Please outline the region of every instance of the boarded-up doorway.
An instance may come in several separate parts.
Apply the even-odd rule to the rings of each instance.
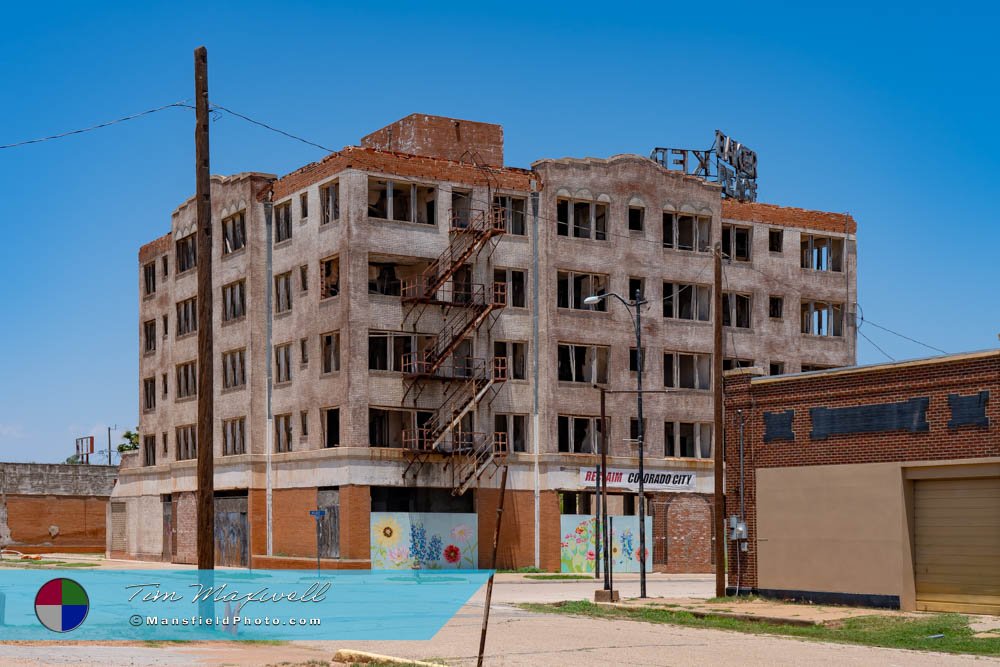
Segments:
[[[335,488],[319,488],[317,494],[317,504],[318,508],[325,511],[325,515],[319,519],[319,554],[321,558],[340,558],[339,509],[339,490]]]
[[[165,494],[161,496],[162,512],[162,552],[161,557],[164,562],[171,562],[176,552],[174,536],[176,531],[175,524],[173,503],[171,494]]]
[[[247,567],[249,562],[248,553],[248,530],[247,495],[229,495],[215,497],[215,565],[238,567]]]

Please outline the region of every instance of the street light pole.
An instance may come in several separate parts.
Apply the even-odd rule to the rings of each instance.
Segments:
[[[637,397],[639,476],[639,539],[640,561],[640,598],[646,598],[646,556],[645,506],[644,485],[644,434],[643,411],[643,387],[642,383],[644,358],[641,335],[641,306],[644,302],[641,298],[641,291],[637,289],[634,296],[636,341],[637,349]]]
[[[635,314],[633,320],[636,336],[637,376],[637,408],[638,428],[637,432],[639,465],[639,550],[640,572],[640,598],[646,598],[646,541],[645,518],[644,475],[643,391],[642,384],[643,355],[641,333],[641,307],[645,302],[641,297],[641,290],[636,289],[633,302],[627,301],[616,293],[607,293],[589,296],[584,299],[584,305],[595,305],[607,297],[613,297],[623,303],[628,311],[635,307]],[[608,535],[605,535],[605,549],[609,551]],[[605,467],[603,474],[607,475]]]

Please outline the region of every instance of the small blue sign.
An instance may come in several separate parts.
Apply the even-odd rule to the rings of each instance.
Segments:
[[[326,515],[326,510],[318,509],[316,510],[311,510],[309,513],[318,520],[318,519]]]

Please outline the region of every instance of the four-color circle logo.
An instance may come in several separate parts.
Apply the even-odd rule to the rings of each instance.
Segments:
[[[49,581],[42,586],[36,594],[35,603],[36,616],[43,625],[53,631],[62,633],[74,630],[84,622],[89,610],[89,598],[83,587],[75,581],[67,578],[57,578]]]

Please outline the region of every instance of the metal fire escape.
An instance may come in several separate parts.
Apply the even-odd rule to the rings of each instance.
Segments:
[[[507,457],[506,433],[483,433],[463,428],[464,419],[485,399],[490,399],[507,378],[507,358],[488,358],[458,357],[454,355],[462,343],[477,334],[506,303],[506,283],[475,284],[458,278],[485,249],[491,253],[497,238],[506,232],[504,212],[498,207],[452,215],[449,247],[419,275],[402,283],[402,302],[411,307],[436,306],[442,309],[444,323],[434,340],[426,348],[403,355],[403,374],[408,386],[407,395],[414,391],[417,398],[432,382],[441,386],[443,399],[430,417],[403,432],[403,447],[409,462],[403,473],[404,479],[411,471],[415,478],[423,465],[433,458],[443,457],[452,472],[453,495],[461,495],[487,471],[495,472]]]

